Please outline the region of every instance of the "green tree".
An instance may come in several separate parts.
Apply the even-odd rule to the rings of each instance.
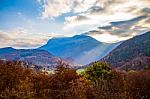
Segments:
[[[95,82],[93,83],[99,86],[100,84],[101,83],[105,80],[110,79],[110,78],[112,75],[112,70],[110,66],[111,65],[109,65],[105,62],[95,62],[95,63],[91,65],[87,68],[85,72],[86,76],[90,81]]]

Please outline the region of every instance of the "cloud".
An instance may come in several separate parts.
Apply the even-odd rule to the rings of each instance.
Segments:
[[[44,5],[44,12],[42,14],[43,18],[49,18],[53,19],[51,18],[56,17],[64,13],[70,12],[71,11],[71,7],[68,5],[71,3],[70,0],[65,0],[67,1],[61,0],[47,0],[47,1]]]
[[[145,22],[150,19],[146,16],[140,16],[129,20],[123,21],[114,22],[110,22],[110,25],[108,26],[104,26],[100,27],[99,26],[97,30],[90,31],[86,33],[85,34],[93,37],[98,40],[102,42],[112,43],[113,42],[117,42],[121,41],[126,40],[133,37],[137,35],[139,35],[146,32],[146,31],[150,31],[150,26],[149,28],[150,24]]]
[[[25,49],[38,47],[47,42],[47,41],[49,37],[39,36],[41,37],[37,36],[35,35],[37,34],[30,33],[30,32],[26,30],[21,28],[16,28],[18,29],[14,29],[9,31],[2,31],[1,29],[0,34],[0,39],[1,37],[0,41],[0,45],[1,49],[3,47],[9,47],[9,46],[17,48],[25,48]]]
[[[9,24],[10,29],[6,31],[0,31],[0,47],[10,46],[17,47],[37,47],[45,43],[49,38],[50,37],[57,36],[57,34],[62,35],[67,35],[68,37],[68,34],[73,35],[80,34],[85,32],[89,32],[86,34],[89,35],[99,40],[99,41],[110,42],[115,42],[127,39],[140,34],[146,31],[150,30],[150,0],[36,0],[42,5],[42,9],[41,16],[44,19],[56,19],[60,18],[61,20],[62,21],[64,17],[64,22],[54,21],[56,20],[48,20],[34,19],[33,22],[29,20],[27,20],[26,16],[24,19],[20,18],[21,19],[18,23],[18,20],[15,20],[15,23],[14,22],[14,20],[6,20],[2,23],[3,25],[8,24]],[[26,28],[27,29],[14,29],[10,30],[12,28],[18,27],[19,26]],[[23,17],[23,13],[18,11],[17,15],[20,17]],[[52,31],[56,33],[54,33],[49,35],[49,32],[53,32]],[[44,37],[41,33],[45,33]],[[14,24],[18,25],[13,26]],[[15,18],[12,19],[16,19],[16,15]],[[65,14],[64,16],[62,15]],[[99,27],[98,29],[96,28]]]
[[[97,0],[97,3],[93,6],[92,4],[91,6],[88,10],[80,14],[85,14],[84,15],[84,16],[89,18],[90,20],[91,18],[90,23],[95,23],[95,25],[103,25],[103,24],[105,25],[106,23],[109,24],[109,22],[115,21],[128,20],[141,15],[144,13],[140,13],[139,10],[143,9],[150,6],[150,3],[148,4],[143,1],[137,0],[130,0],[132,1],[126,0]],[[73,24],[77,24],[74,22],[78,22],[76,21],[71,22],[73,21],[68,22],[67,20],[66,20],[68,24],[66,25],[71,24],[69,25]],[[80,25],[80,23],[79,21],[77,25]],[[81,15],[79,14],[75,16],[79,16]],[[85,19],[85,23],[86,25],[86,21]],[[82,21],[81,24],[83,23]],[[71,18],[70,16],[69,18]],[[68,19],[67,17],[66,19]],[[78,20],[77,18],[76,20]]]
[[[105,10],[101,7],[99,6],[94,5],[96,6],[93,6],[90,8],[88,10],[89,13],[94,13],[92,14]]]
[[[75,13],[80,13],[86,11],[95,3],[96,3],[96,0],[38,0],[36,1],[40,2],[43,6],[42,18],[48,18],[52,19],[66,13],[72,12]]]
[[[104,0],[96,0],[96,3],[87,9],[87,11],[77,14],[74,16],[70,16],[65,18],[65,22],[64,31],[68,29],[69,27],[70,31],[75,31],[78,29],[82,30],[83,32],[85,31],[94,30],[98,32],[88,32],[88,34],[89,34],[95,38],[100,41],[107,42],[116,42],[128,39],[136,35],[138,35],[145,32],[150,30],[150,1],[148,0]],[[101,27],[97,30],[98,29],[92,29],[95,27]],[[79,18],[78,17],[78,16],[82,16],[82,20]]]
[[[126,31],[122,29],[116,30],[117,28],[123,28],[125,25],[125,29],[129,29],[126,27],[132,28],[136,27],[135,28],[136,31],[145,29],[150,28],[150,26],[148,22],[149,21],[150,13],[150,1],[148,0],[37,0],[43,5],[43,9],[42,16],[44,19],[54,19],[63,15],[64,14],[69,13],[73,13],[73,16],[72,14],[68,14],[64,16],[64,26],[62,29],[63,34],[67,33],[76,34],[76,33],[79,34],[78,32],[82,33],[87,31],[92,30],[97,27],[110,28],[113,30],[114,28],[116,31],[116,35],[117,34],[125,32]],[[123,24],[119,26],[119,20],[120,22],[133,19],[143,16],[144,16],[141,21],[135,20],[137,23],[132,22]],[[113,23],[117,22],[118,24],[118,26],[116,27],[110,27]],[[129,25],[129,26],[127,25],[131,23],[134,23],[133,26]],[[108,28],[108,33],[110,30]],[[137,24],[135,27],[134,24]]]
[[[72,28],[73,26],[73,28],[77,26],[77,25],[80,26],[84,25],[88,25],[88,23],[93,24],[91,23],[90,22],[90,18],[86,17],[88,16],[82,15],[78,15],[80,16],[75,16],[67,17],[66,16],[65,21],[64,25],[65,23],[64,29]],[[81,24],[78,24],[79,23]]]

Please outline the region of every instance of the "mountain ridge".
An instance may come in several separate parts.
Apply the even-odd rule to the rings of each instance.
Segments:
[[[42,49],[50,52],[56,56],[58,56],[66,59],[66,58],[70,57],[72,59],[78,64],[83,64],[81,65],[87,64],[93,61],[95,61],[104,56],[106,55],[103,52],[107,53],[112,49],[116,47],[117,43],[112,44],[100,42],[93,38],[89,36],[85,35],[76,35],[72,37],[55,38],[50,39],[46,44],[38,48],[41,49]]]
[[[100,60],[105,61],[106,61],[110,63],[115,67],[120,69],[127,70],[133,69],[134,70],[144,69],[144,66],[148,65],[149,67],[150,65],[150,31],[147,32],[141,35],[136,36],[130,39],[125,41],[113,50],[105,57],[102,59]]]
[[[65,64],[65,61],[60,58],[55,56],[48,52],[44,50],[36,49],[16,49],[9,47],[5,47],[7,48],[1,48],[0,51],[1,52],[0,55],[0,59],[2,60],[17,61],[21,61],[26,63],[30,65],[36,65],[38,67],[40,66],[41,67],[48,70],[56,67],[59,63],[64,62]]]

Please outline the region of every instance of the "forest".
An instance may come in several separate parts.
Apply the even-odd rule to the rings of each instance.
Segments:
[[[96,62],[90,66],[85,69],[85,71],[78,73],[67,65],[65,64],[61,64],[57,66],[54,72],[54,73],[49,74],[46,72],[36,71],[30,68],[26,68],[29,66],[22,66],[21,62],[17,61],[16,62],[6,61],[0,61],[0,99],[150,99],[150,70],[146,67],[145,70],[137,71],[121,71],[113,69],[111,65],[105,62]]]

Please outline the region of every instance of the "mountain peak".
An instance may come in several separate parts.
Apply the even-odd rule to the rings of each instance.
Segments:
[[[4,48],[0,48],[3,49],[15,49],[12,47],[6,47]]]
[[[86,38],[89,37],[87,38],[92,38],[92,37],[85,35],[76,35],[71,38]]]
[[[111,44],[109,44],[103,43],[98,41],[92,37],[85,35],[76,35],[72,37],[68,37],[60,38],[50,39],[47,44],[39,48],[40,49],[42,49],[48,51],[57,56],[61,57],[65,59],[69,58],[68,57],[72,59],[78,64],[83,64],[81,65],[87,64],[91,62],[96,60],[105,55],[104,53],[108,53],[112,47],[113,48],[115,45],[114,43],[111,47]]]

